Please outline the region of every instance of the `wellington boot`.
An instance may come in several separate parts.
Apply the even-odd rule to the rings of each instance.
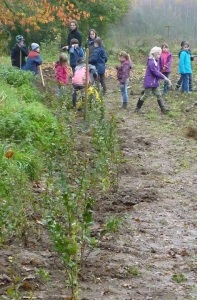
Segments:
[[[141,113],[141,108],[144,102],[145,101],[142,101],[139,97],[135,110],[136,111],[134,112]]]
[[[166,107],[164,102],[163,99],[161,99],[157,100],[157,101],[162,113],[165,114],[169,114],[167,113],[171,110],[170,109]]]

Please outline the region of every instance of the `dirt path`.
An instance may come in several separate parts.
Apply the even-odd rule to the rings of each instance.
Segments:
[[[119,189],[117,193],[103,199],[100,210],[104,212],[104,215],[113,214],[122,218],[122,225],[118,235],[108,237],[101,243],[99,251],[92,253],[88,266],[90,270],[89,279],[90,284],[87,289],[87,281],[83,286],[84,299],[95,300],[101,299],[112,300],[143,300],[147,299],[160,300],[183,300],[197,299],[197,195],[197,141],[185,138],[181,127],[176,126],[176,121],[167,116],[161,116],[157,105],[153,102],[153,108],[149,107],[151,102],[146,104],[146,114],[140,116],[133,114],[134,105],[138,97],[134,97],[133,103],[130,103],[128,111],[119,111],[120,122],[119,127],[120,136],[123,141],[122,149],[125,157],[125,163],[122,168]],[[118,105],[117,100],[111,99],[108,104],[114,111],[118,111]]]

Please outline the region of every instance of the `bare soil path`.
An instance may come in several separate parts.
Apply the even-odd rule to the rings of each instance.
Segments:
[[[180,105],[195,107],[194,110],[183,109],[185,122],[169,116],[160,115],[155,99],[149,99],[145,105],[145,115],[137,115],[132,112],[138,96],[133,96],[127,111],[117,109],[121,102],[116,97],[108,98],[110,110],[118,112],[119,116],[119,133],[122,140],[122,149],[126,162],[122,165],[121,172],[120,185],[117,193],[106,197],[100,204],[100,211],[104,215],[113,214],[122,218],[122,225],[118,235],[108,237],[101,244],[100,250],[92,254],[89,260],[89,276],[90,284],[87,289],[87,281],[83,286],[84,299],[95,300],[99,299],[114,300],[145,300],[149,299],[158,300],[183,300],[197,299],[197,141],[186,138],[184,132],[185,123],[190,119],[192,114],[197,112],[197,108],[193,105],[195,100],[181,99],[177,105],[176,93],[172,94],[171,106],[175,105],[174,109],[180,110]]]

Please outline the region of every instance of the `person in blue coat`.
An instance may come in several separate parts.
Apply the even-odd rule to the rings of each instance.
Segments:
[[[189,79],[192,73],[191,59],[191,55],[189,49],[189,43],[185,41],[183,45],[182,50],[180,53],[179,60],[178,70],[181,75],[182,81],[181,92],[185,92],[188,93],[190,92],[189,85]]]
[[[94,42],[95,49],[93,51],[89,59],[89,64],[91,64],[95,66],[98,74],[98,83],[100,83],[103,89],[103,93],[105,96],[107,90],[105,80],[105,73],[107,58],[108,60],[107,54],[103,46],[102,45],[102,41],[100,38],[96,38]]]
[[[72,69],[73,74],[74,76],[75,68],[77,65],[77,63],[80,58],[84,58],[84,53],[83,48],[79,46],[79,41],[76,39],[71,39],[69,51],[70,57],[70,65]]]
[[[26,63],[24,70],[26,71],[30,71],[33,72],[36,76],[38,73],[38,65],[39,67],[42,63],[42,59],[39,54],[40,52],[40,48],[39,44],[35,43],[32,43],[31,46],[31,50],[28,55]]]

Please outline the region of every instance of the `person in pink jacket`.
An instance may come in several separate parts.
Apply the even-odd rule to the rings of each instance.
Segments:
[[[163,43],[161,48],[162,50],[161,55],[159,59],[160,70],[162,74],[164,74],[168,79],[171,72],[172,59],[172,55],[169,49],[169,47],[167,43]],[[163,92],[164,96],[168,91],[169,89],[168,82],[164,81],[164,85]]]
[[[55,74],[56,80],[58,87],[58,93],[57,91],[58,96],[64,96],[66,88],[66,85],[68,85],[68,59],[66,54],[64,53],[62,53],[59,58],[59,62],[58,60],[55,64]]]

